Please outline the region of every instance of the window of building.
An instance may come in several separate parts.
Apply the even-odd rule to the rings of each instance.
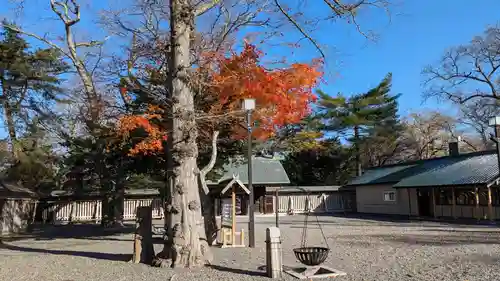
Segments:
[[[395,191],[388,191],[384,192],[384,201],[396,201],[396,195]]]
[[[453,203],[452,191],[451,188],[440,188],[435,191],[437,195],[436,205],[452,205]]]
[[[456,200],[456,204],[459,205],[468,205],[472,206],[476,205],[475,200],[475,194],[473,190],[471,189],[457,189],[455,190]]]

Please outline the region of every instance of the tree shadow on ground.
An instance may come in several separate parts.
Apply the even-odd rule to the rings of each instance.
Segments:
[[[132,242],[135,240],[133,239],[110,237],[105,237],[90,237],[78,238],[81,239],[93,241],[107,241],[126,242]],[[163,238],[161,237],[153,237],[152,240],[153,244],[162,244],[165,242]]]
[[[10,237],[1,237],[0,241],[14,241],[26,239],[45,240],[49,240],[69,238],[74,239],[90,239],[93,237],[103,237],[121,234],[130,234],[135,232],[135,224],[125,224],[124,226],[107,228],[94,224],[69,224],[67,225],[40,225],[34,226],[30,232]]]
[[[488,235],[498,235],[500,238],[500,228],[494,228],[497,230],[487,230],[492,228],[478,228],[462,230],[463,229],[456,229],[436,228],[425,228],[421,230],[427,232],[439,232],[458,233],[465,234],[469,233],[474,234],[474,233]]]
[[[31,253],[51,254],[56,255],[63,255],[83,257],[90,258],[105,260],[114,261],[123,261],[123,262],[131,260],[132,254],[117,254],[107,253],[89,252],[81,251],[61,250],[39,249],[35,248],[25,247],[10,245],[4,243],[0,243],[0,249],[6,249],[11,251],[15,251]]]
[[[223,266],[217,265],[209,265],[208,267],[213,269],[219,271],[227,272],[237,274],[252,276],[259,276],[263,277],[267,276],[266,273],[267,272],[259,271],[255,271],[243,269],[235,268],[231,268]]]
[[[407,224],[418,224],[419,227],[432,227],[436,228],[443,227],[466,228],[473,226],[476,227],[486,228],[499,227],[499,225],[495,223],[493,224],[489,221],[479,221],[476,219],[470,219],[462,218],[464,219],[441,218],[437,219],[425,217],[410,217],[406,215],[368,214],[354,213],[345,213],[338,212],[334,213],[324,213],[310,214],[310,222],[317,220],[313,217],[318,217],[321,224],[329,224],[347,226],[365,226],[368,224],[385,224],[393,226],[398,226],[396,224],[403,226],[407,226]],[[288,221],[280,222],[280,224],[297,224],[298,219],[292,222]],[[320,219],[323,217],[344,219],[339,221]],[[304,216],[304,214],[297,214],[294,216]],[[427,224],[431,223],[433,225],[424,225]]]
[[[480,244],[488,244],[492,245],[496,244],[500,244],[498,237],[480,235],[478,232],[473,235],[469,235],[465,236],[461,235],[427,235],[423,234],[413,235],[370,235],[370,237],[375,238],[381,239],[382,241],[391,242],[402,243],[410,245],[437,246],[465,245]]]

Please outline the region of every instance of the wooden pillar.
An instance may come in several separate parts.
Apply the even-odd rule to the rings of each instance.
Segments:
[[[455,193],[455,189],[456,188],[452,187],[452,216],[453,218],[457,218],[456,213],[456,202]]]
[[[134,238],[133,256],[131,262],[136,263],[140,263],[151,264],[153,260],[154,256],[154,249],[152,239],[152,208],[149,206],[138,206],[136,213],[136,228]]]
[[[492,198],[491,187],[488,186],[487,188],[488,190],[488,216],[490,221],[494,221],[494,217],[492,205]]]
[[[435,188],[433,188],[431,189],[432,195],[432,201],[433,213],[433,217],[435,218],[437,217],[436,210],[436,192]]]
[[[478,187],[476,187],[475,189],[475,193],[476,209],[476,217],[479,221],[480,220],[479,211],[479,198]]]
[[[412,214],[411,201],[410,188],[407,188],[408,199],[409,211],[409,216],[410,218]]]

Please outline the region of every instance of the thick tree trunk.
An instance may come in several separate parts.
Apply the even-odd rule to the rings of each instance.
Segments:
[[[204,223],[202,216],[198,180],[199,171],[197,165],[198,148],[196,143],[197,135],[193,96],[188,84],[188,70],[191,66],[190,57],[190,38],[194,25],[194,14],[188,0],[170,0],[171,23],[170,54],[170,80],[168,85],[172,106],[171,110],[172,118],[171,124],[172,133],[169,138],[172,144],[169,154],[171,158],[172,176],[172,184],[169,188],[168,202],[166,220],[168,231],[168,237],[163,252],[158,256],[171,259],[170,267],[185,267],[189,268],[203,265],[210,262],[210,250],[206,241]],[[165,262],[156,262],[155,265],[165,266]]]

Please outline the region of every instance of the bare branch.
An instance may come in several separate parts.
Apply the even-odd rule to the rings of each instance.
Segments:
[[[203,190],[204,190],[205,194],[209,194],[209,190],[208,187],[206,183],[206,176],[213,168],[215,164],[217,157],[217,141],[219,133],[219,131],[215,130],[212,135],[212,151],[210,159],[208,164],[202,169],[200,171],[199,175]]]
[[[221,2],[221,0],[211,0],[211,2],[207,3],[206,3],[203,5],[201,5],[195,9],[194,14],[196,16],[200,16],[207,12]]]
[[[317,41],[312,38],[301,26],[280,4],[278,0],[274,0],[275,3],[279,10],[294,27],[315,47],[323,58],[325,58],[325,55],[321,48],[317,42]]]
[[[475,37],[469,44],[452,48],[447,52],[443,56],[439,63],[435,66],[428,66],[422,71],[425,78],[424,85],[426,87],[425,98],[434,97],[442,98],[451,100],[456,103],[463,104],[475,99],[489,99],[500,100],[500,70],[500,31],[500,27],[486,29],[482,37]]]

